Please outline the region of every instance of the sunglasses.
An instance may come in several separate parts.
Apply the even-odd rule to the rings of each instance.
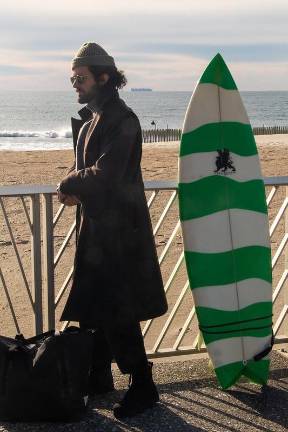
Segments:
[[[71,76],[70,79],[72,85],[76,84],[75,83],[79,84],[83,84],[86,80],[88,77],[89,76],[76,75],[75,76]]]

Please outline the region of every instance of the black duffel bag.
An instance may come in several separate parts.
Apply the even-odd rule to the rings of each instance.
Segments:
[[[8,421],[73,421],[81,419],[87,406],[88,398],[88,385],[93,345],[93,330],[81,330],[77,327],[69,327],[62,332],[51,331],[26,339],[21,335],[16,335],[16,339],[0,336],[0,419]]]

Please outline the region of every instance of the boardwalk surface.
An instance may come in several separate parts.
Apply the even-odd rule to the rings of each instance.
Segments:
[[[84,420],[78,423],[56,424],[39,423],[35,424],[22,423],[16,424],[0,424],[0,432],[88,432],[120,432],[125,431],[142,432],[178,432],[195,431],[204,432],[208,431],[231,432],[241,431],[252,432],[260,431],[269,432],[287,431],[288,427],[288,358],[274,351],[272,361],[271,375],[268,387],[263,391],[259,386],[242,382],[228,391],[223,391],[218,388],[216,380],[208,367],[207,359],[158,363],[154,365],[154,376],[160,392],[161,400],[157,408],[126,422],[120,422],[114,419],[111,410],[112,405],[123,396],[128,380],[115,370],[115,382],[117,390],[104,399],[99,397],[91,400],[89,412]]]

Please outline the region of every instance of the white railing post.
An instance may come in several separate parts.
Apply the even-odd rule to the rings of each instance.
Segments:
[[[283,295],[284,305],[287,312],[288,304],[288,290],[287,281],[284,286],[284,290]],[[285,213],[285,229],[284,238],[288,233],[288,211],[286,206]],[[284,271],[288,270],[288,254],[287,245],[285,248],[284,260],[285,258],[285,267]],[[286,311],[286,317],[284,321],[284,333],[287,338],[288,332],[287,313]],[[285,200],[287,200],[288,194],[288,186],[285,186]]]
[[[54,252],[53,219],[53,194],[42,194],[42,224],[43,246],[43,283],[45,319],[45,329],[50,330],[55,328],[55,295],[54,272]]]
[[[31,243],[31,256],[32,278],[32,293],[34,304],[34,329],[36,333],[41,333],[43,330],[43,318],[42,295],[42,282],[41,259],[41,241],[40,218],[40,198],[39,194],[30,195],[31,203],[30,212],[30,216],[32,228]]]

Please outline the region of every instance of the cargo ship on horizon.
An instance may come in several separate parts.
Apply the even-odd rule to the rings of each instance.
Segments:
[[[152,91],[152,88],[131,88],[132,93],[133,92],[138,91],[143,91],[147,92],[148,91]]]

